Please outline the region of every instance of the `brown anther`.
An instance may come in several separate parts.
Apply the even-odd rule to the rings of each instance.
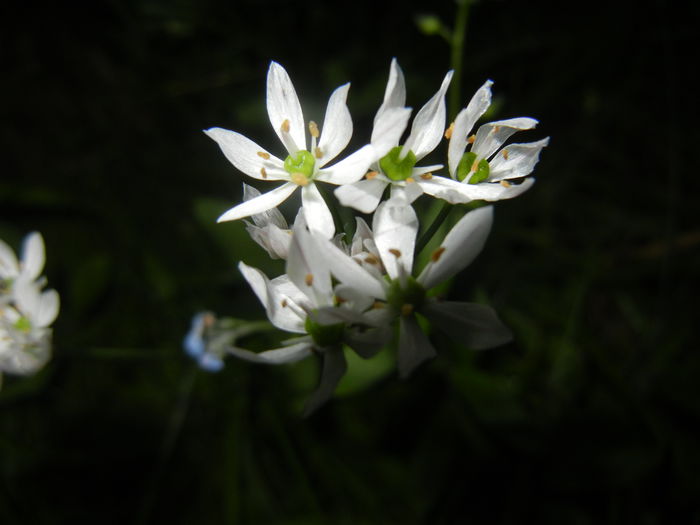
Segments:
[[[286,307],[287,307],[288,304],[286,298],[284,299],[282,299],[281,303],[280,303],[283,308]]]
[[[294,172],[296,173],[292,173],[290,177],[291,181],[300,186],[306,186],[309,184],[309,180],[307,176],[305,174],[298,172]]]
[[[206,312],[203,318],[203,323],[205,328],[210,328],[214,325],[216,321],[216,317],[211,313]]]
[[[455,124],[453,121],[444,133],[444,137],[449,140],[451,138]]]
[[[401,315],[404,316],[408,316],[412,314],[414,310],[414,306],[410,303],[406,303],[401,306]]]
[[[314,156],[318,159],[322,158],[323,154],[322,150],[318,147],[317,146],[314,150]]]
[[[510,188],[511,186],[511,184],[506,180],[501,180],[500,183],[504,188]]]
[[[434,251],[431,256],[431,260],[434,262],[437,262],[446,249],[445,247],[441,246]]]
[[[416,180],[411,177],[407,177],[405,180],[406,183],[414,183],[415,181]]]
[[[474,143],[476,139],[476,135],[474,134],[470,136],[469,136],[467,140],[467,143],[472,144]]]
[[[509,153],[507,149],[503,149],[501,153],[504,159],[508,161]]]
[[[376,171],[370,171],[366,173],[365,177],[367,180],[371,180],[375,178],[378,174],[378,172]]]
[[[337,304],[342,304],[348,301],[344,298],[340,296],[336,295],[335,298]]]
[[[290,123],[288,119],[285,119],[282,123],[280,128],[282,132],[287,133],[290,131]]]
[[[260,173],[264,180],[265,179],[266,179],[268,175],[267,174],[266,170],[263,166],[260,170]]]
[[[420,175],[421,179],[425,180],[429,180],[433,178],[432,174],[429,172]]]
[[[269,160],[271,156],[270,155],[269,153],[262,151],[258,151],[257,154],[260,157],[266,160]]]
[[[492,133],[498,133],[500,131],[501,127],[502,126],[494,126],[492,130]]]
[[[372,306],[373,309],[381,309],[385,307],[385,303],[384,303],[380,301],[375,301]]]
[[[380,262],[378,260],[375,256],[371,255],[368,255],[364,260],[365,262],[369,264],[376,265]]]
[[[398,259],[402,255],[400,250],[394,248],[390,248],[388,251]]]
[[[320,133],[317,125],[314,121],[310,121],[308,125],[308,128],[310,133],[312,137],[317,138],[319,137]]]
[[[309,273],[305,275],[305,284],[308,286],[312,286],[313,282],[313,275]]]

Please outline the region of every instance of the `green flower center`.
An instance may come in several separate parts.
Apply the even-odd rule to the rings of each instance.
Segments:
[[[32,325],[30,320],[22,315],[14,324],[14,327],[18,330],[27,333],[31,330]]]
[[[314,156],[309,152],[305,150],[301,150],[294,154],[287,156],[284,162],[284,169],[292,175],[298,174],[308,179],[310,179],[314,173],[315,161]]]
[[[405,316],[409,315],[420,308],[424,304],[426,297],[426,289],[414,278],[409,276],[403,287],[398,279],[391,281],[387,295],[387,303],[395,309]]]
[[[315,343],[320,347],[326,347],[335,345],[340,343],[344,332],[345,324],[341,322],[341,323],[326,325],[322,325],[312,320],[310,316],[307,316],[305,323],[306,332],[311,335]]]
[[[477,184],[487,179],[489,175],[490,171],[489,163],[486,159],[482,159],[476,163],[476,154],[472,152],[467,152],[462,157],[457,168],[457,178],[461,183],[471,173],[473,173],[467,182],[470,184]]]
[[[410,149],[403,159],[399,158],[402,150],[402,146],[396,146],[389,151],[385,156],[380,159],[379,165],[383,173],[392,180],[397,181],[401,181],[405,180],[411,176],[413,168],[417,161],[415,154]]]

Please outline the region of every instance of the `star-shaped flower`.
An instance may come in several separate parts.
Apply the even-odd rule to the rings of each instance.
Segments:
[[[229,221],[261,213],[277,206],[287,199],[297,188],[301,187],[302,205],[306,212],[309,228],[330,238],[334,232],[333,218],[316,185],[319,181],[337,185],[355,182],[365,174],[375,155],[372,147],[367,145],[335,164],[329,165],[349,143],[353,127],[346,100],[350,84],[342,85],[334,91],[329,100],[323,125],[320,130],[314,121],[308,123],[309,141],[307,141],[306,128],[300,103],[291,81],[285,69],[276,62],[271,62],[267,77],[267,109],[271,124],[287,151],[287,156],[282,160],[241,134],[220,128],[212,128],[204,132],[217,142],[226,157],[235,167],[252,178],[269,181],[285,181],[282,185],[268,192],[239,204],[223,214],[217,221]]]
[[[524,117],[509,119],[483,124],[474,135],[469,135],[476,122],[487,110],[491,102],[491,81],[487,81],[475,94],[466,108],[460,112],[447,134],[450,138],[448,150],[448,164],[451,178],[443,177],[435,177],[422,183],[422,188],[426,193],[453,203],[464,203],[474,200],[494,201],[516,197],[524,192],[534,184],[534,178],[528,178],[518,184],[510,183],[515,179],[522,179],[532,172],[539,159],[540,152],[549,143],[549,137],[533,143],[502,145],[517,131],[533,129],[537,123],[535,119]],[[469,145],[469,151],[465,152]]]
[[[406,98],[405,79],[397,61],[393,58],[383,102],[375,116],[371,142],[378,157],[364,180],[341,186],[335,190],[335,195],[344,206],[352,207],[364,213],[370,213],[375,210],[387,185],[392,185],[392,190],[406,193],[407,200],[411,202],[421,194],[423,182],[432,178],[431,172],[440,169],[443,165],[415,166],[418,162],[435,149],[440,142],[444,131],[446,116],[445,94],[449,86],[453,72],[449,71],[446,75],[439,90],[420,110],[414,118],[410,134],[403,145],[398,144],[407,125],[411,110],[404,107]]]

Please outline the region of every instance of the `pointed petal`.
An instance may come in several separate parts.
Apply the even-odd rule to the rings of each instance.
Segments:
[[[384,96],[383,102],[375,116],[374,125],[376,126],[378,120],[384,112],[391,108],[396,108],[405,106],[406,94],[405,82],[403,73],[396,59],[397,58],[393,58],[390,67],[390,72]]]
[[[442,138],[445,128],[446,112],[445,95],[452,77],[453,71],[449,71],[446,75],[438,92],[423,106],[414,119],[410,135],[406,141],[404,147],[408,148],[414,152],[418,161],[431,152],[439,143]]]
[[[369,180],[363,180],[350,184],[343,185],[336,189],[334,193],[339,202],[344,206],[353,208],[363,213],[371,213],[375,210],[388,183],[379,177]]]
[[[216,222],[221,222],[235,220],[253,215],[262,213],[276,207],[289,197],[293,193],[297,187],[295,183],[288,182],[270,191],[250,200],[244,202],[230,209],[218,218]]]
[[[325,260],[312,234],[303,227],[295,227],[289,250],[286,267],[286,272],[290,279],[307,297],[311,298],[315,308],[332,305],[332,298],[333,294],[330,273]],[[308,211],[306,207],[303,208]]]
[[[306,149],[305,130],[302,109],[294,87],[285,69],[279,64],[273,61],[270,65],[267,78],[267,107],[269,118],[273,128],[281,140],[289,150],[293,149],[296,151],[288,151],[292,154],[299,150]],[[289,124],[289,132],[283,131],[283,124],[287,120]]]
[[[35,281],[39,276],[44,267],[45,261],[45,251],[43,238],[39,232],[32,232],[26,236],[23,242],[22,255],[20,267],[22,276]]]
[[[399,375],[402,379],[408,377],[416,367],[426,360],[435,357],[437,354],[435,349],[421,329],[414,315],[407,317],[401,317],[400,324],[399,344],[398,353],[398,365]]]
[[[291,345],[265,351],[258,353],[236,347],[229,347],[229,351],[232,355],[251,362],[274,365],[281,364],[293,363],[312,355],[312,341],[310,340],[301,342]]]
[[[260,214],[254,214],[251,217],[256,226],[260,227],[264,227],[271,224],[280,229],[288,229],[288,225],[282,213],[276,208],[272,208]],[[243,200],[247,201],[260,196],[261,192],[252,186],[243,183]]]
[[[335,229],[333,217],[326,203],[315,184],[312,184],[302,187],[302,204],[306,221],[310,230],[319,234],[326,238],[330,239],[335,233]]]
[[[520,184],[513,184],[506,186],[499,183],[491,183],[485,182],[477,184],[469,184],[463,183],[444,177],[434,177],[429,180],[420,180],[416,182],[421,185],[424,192],[437,198],[441,198],[453,204],[460,203],[465,203],[475,200],[497,201],[515,197],[523,193],[531,187],[534,182],[534,178],[529,178],[525,180]]]
[[[389,276],[393,279],[405,274],[411,274],[416,236],[418,229],[418,219],[414,210],[404,199],[394,198],[380,204],[374,216],[373,225],[374,239],[380,256]],[[399,269],[403,267],[403,272]]]
[[[549,144],[549,137],[536,142],[523,144],[512,144],[503,148],[500,153],[496,155],[490,163],[490,170],[489,181],[495,181],[524,177],[530,174],[539,160],[540,151]]]
[[[310,415],[332,397],[336,387],[347,370],[347,363],[342,348],[328,348],[323,354],[323,367],[321,375],[320,383],[317,389],[307,402],[304,409],[304,418]]]
[[[508,138],[518,131],[532,129],[537,125],[538,121],[534,119],[525,117],[511,119],[493,122],[482,125],[477,131],[474,143],[471,149],[477,156],[478,159],[488,158],[500,148]]]
[[[369,166],[375,161],[376,154],[374,148],[370,145],[365,145],[360,149],[333,165],[322,169],[316,178],[320,181],[331,183],[337,185],[349,184],[360,180],[368,170]]]
[[[269,280],[263,272],[256,268],[249,266],[242,262],[239,262],[238,266],[239,270],[253,290],[255,294],[266,309],[268,306],[268,296],[267,291]]]
[[[375,120],[371,137],[371,143],[376,152],[376,160],[378,160],[387,154],[389,150],[398,145],[401,137],[406,129],[411,112],[411,108],[399,107],[385,109]]]
[[[408,204],[412,204],[415,200],[423,194],[422,187],[414,182],[406,182],[402,185],[394,184],[391,187],[391,198],[399,197],[405,200]]]
[[[59,295],[55,290],[51,289],[43,292],[40,296],[40,300],[35,314],[34,323],[39,327],[47,327],[53,323],[59,313],[60,303]]]
[[[512,333],[508,327],[504,325],[492,308],[481,304],[445,301],[447,302],[432,302],[425,306],[422,312],[432,323],[455,340],[475,350],[487,349],[507,343],[513,339]]]
[[[288,180],[288,176],[285,177],[284,172],[280,172],[270,168],[272,166],[282,168],[283,161],[271,154],[254,142],[239,133],[221,128],[215,127],[204,131],[204,133],[216,142],[227,159],[240,171],[253,178],[260,180]],[[270,157],[266,161],[259,153]],[[264,173],[260,170],[265,167]]]
[[[19,272],[19,264],[15,254],[11,247],[1,240],[0,241],[0,278],[15,278]]]
[[[481,251],[490,232],[493,220],[493,206],[486,206],[469,212],[454,226],[446,236],[440,247],[434,253],[432,259],[420,274],[417,280],[427,289],[431,288],[450,278],[470,264]]]
[[[467,138],[476,122],[486,111],[491,103],[491,85],[494,83],[488,79],[477,91],[470,101],[467,107],[460,111],[454,122],[454,126],[450,140],[448,150],[448,162],[450,175],[455,176],[460,159],[465,151],[467,143]]]
[[[323,166],[337,156],[347,145],[352,135],[353,125],[351,117],[346,101],[350,84],[348,83],[336,89],[330,97],[326,112],[318,146],[322,154],[317,161],[320,166]]]

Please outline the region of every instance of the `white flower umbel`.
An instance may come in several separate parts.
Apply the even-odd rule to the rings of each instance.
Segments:
[[[549,137],[533,143],[502,145],[517,131],[533,129],[537,123],[535,119],[523,117],[493,122],[482,125],[475,134],[469,135],[476,122],[487,110],[491,102],[491,81],[487,81],[475,94],[466,108],[459,113],[453,125],[448,131],[450,138],[448,150],[448,161],[450,177],[434,177],[421,185],[424,192],[452,203],[464,203],[474,200],[496,201],[516,197],[531,187],[535,178],[526,178],[533,170],[539,159],[540,152],[549,143]],[[525,179],[519,183],[510,182],[518,179]],[[465,152],[469,145],[469,151]]]
[[[306,224],[301,213],[301,219],[296,221],[287,259],[286,274],[271,280],[262,272],[241,262],[239,268],[266,310],[267,315],[272,324],[283,331],[300,334],[281,347],[257,353],[233,346],[228,350],[234,355],[253,362],[269,364],[281,364],[295,362],[317,353],[323,358],[323,365],[319,387],[306,404],[305,413],[310,413],[330,398],[347,367],[343,348],[344,344],[350,346],[362,357],[369,357],[378,351],[388,338],[388,331],[375,316],[361,314],[374,302],[372,298],[351,291],[342,297],[334,292],[329,268],[325,256]],[[336,314],[331,320],[317,316],[317,312],[323,307],[332,309]],[[325,235],[315,234],[325,241]]]
[[[393,58],[383,102],[375,116],[371,142],[377,155],[376,161],[363,180],[350,184],[343,185],[335,190],[335,195],[344,206],[352,207],[364,213],[371,213],[376,209],[387,185],[392,185],[393,191],[405,192],[407,200],[411,202],[423,193],[423,182],[431,180],[431,172],[440,169],[443,165],[415,166],[418,162],[435,149],[442,139],[446,118],[445,94],[450,83],[453,72],[449,71],[446,75],[439,90],[420,110],[414,118],[410,134],[403,145],[398,144],[407,125],[411,109],[404,107],[406,96],[404,76],[396,60]]]
[[[432,255],[430,261],[417,277],[412,276],[414,252],[418,221],[414,210],[401,195],[380,204],[374,216],[373,237],[387,276],[380,276],[367,270],[328,241],[322,241],[332,273],[341,283],[361,294],[373,297],[379,301],[375,308],[382,305],[386,313],[384,320],[399,318],[398,368],[400,376],[406,377],[422,362],[436,355],[436,351],[420,327],[416,314],[422,314],[433,324],[473,349],[485,349],[505,343],[511,339],[511,334],[490,307],[478,304],[437,300],[428,296],[427,291],[450,278],[470,264],[483,247],[491,228],[493,213],[492,207],[483,207],[468,213],[455,225]]]
[[[285,69],[276,62],[271,62],[267,77],[267,108],[270,122],[287,151],[286,158],[280,159],[241,134],[220,128],[212,128],[204,132],[217,142],[227,159],[238,169],[254,179],[270,181],[285,181],[282,185],[268,192],[246,201],[232,208],[219,217],[218,222],[239,219],[264,212],[279,205],[289,197],[297,188],[301,188],[302,205],[306,211],[309,228],[330,238],[334,233],[333,217],[316,185],[318,181],[337,185],[355,182],[364,175],[375,156],[372,146],[367,145],[335,164],[328,165],[349,144],[353,127],[346,100],[350,85],[346,84],[336,89],[329,100],[323,125],[320,130],[314,121],[307,123],[311,141],[307,141],[306,127],[300,103],[291,81]]]

